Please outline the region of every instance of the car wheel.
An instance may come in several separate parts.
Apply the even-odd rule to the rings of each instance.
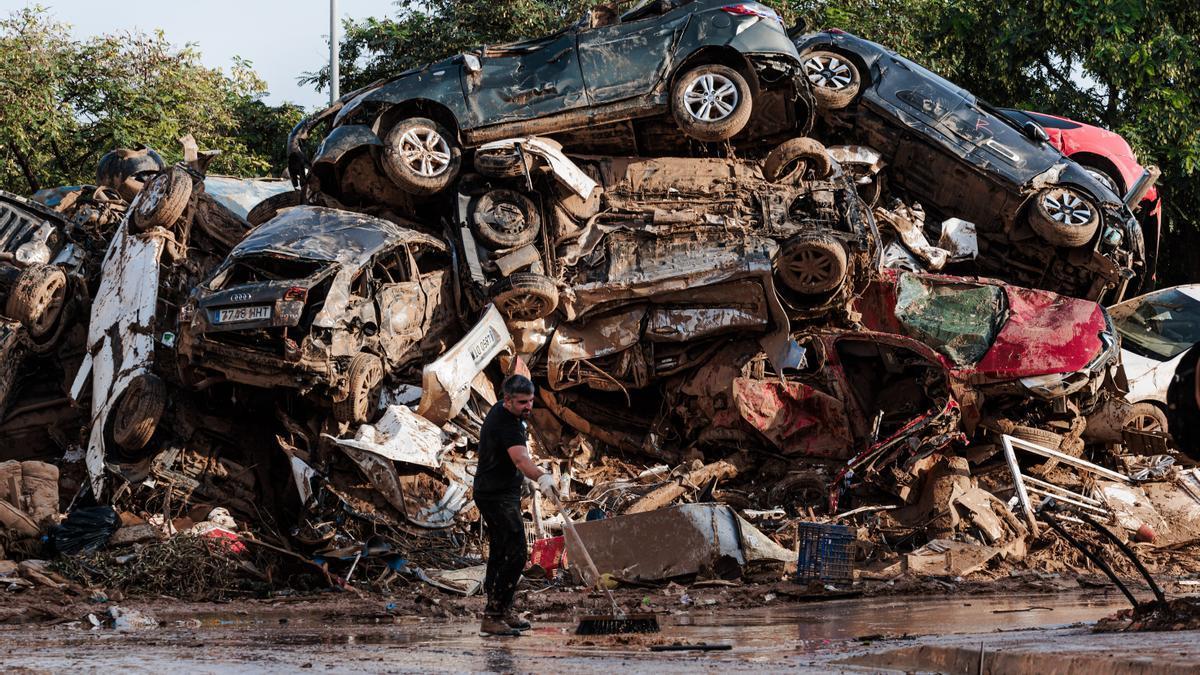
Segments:
[[[473,199],[469,209],[469,219],[475,234],[490,248],[497,249],[521,247],[534,242],[539,234],[541,225],[538,209],[533,201],[521,193],[507,189],[493,189]]]
[[[482,175],[494,178],[510,178],[523,176],[525,172],[532,169],[532,156],[527,153],[518,153],[515,149],[507,148],[502,150],[495,150],[484,152],[477,152],[474,159],[474,165],[477,172]]]
[[[155,432],[166,405],[166,388],[161,379],[151,373],[142,373],[134,378],[126,388],[116,409],[113,422],[113,439],[122,449],[133,451],[140,450],[148,443]]]
[[[1109,188],[1112,192],[1118,196],[1124,196],[1118,187],[1117,180],[1105,170],[1099,168],[1083,165],[1084,171],[1102,184]]]
[[[828,176],[832,170],[833,162],[824,145],[814,139],[803,137],[790,139],[778,146],[769,153],[762,164],[763,177],[772,182],[796,181],[811,178],[821,179]]]
[[[701,141],[712,142],[730,139],[744,128],[750,117],[753,108],[752,93],[746,81],[736,70],[723,65],[711,64],[697,67],[685,72],[676,79],[672,93],[672,113],[678,125],[684,134]]]
[[[502,314],[515,321],[533,321],[550,315],[557,307],[559,298],[558,289],[554,281],[545,275],[534,273],[516,273],[498,283],[492,294],[493,302]]]
[[[1015,438],[1026,441],[1051,450],[1059,451],[1072,456],[1081,456],[1083,451],[1083,442],[1076,438],[1068,439],[1062,435],[1055,432],[1039,428],[1019,425],[1014,425],[1009,435]],[[1060,460],[1053,458],[1046,458],[1044,462],[1030,468],[1031,473],[1039,475],[1045,475],[1055,468]]]
[[[1028,217],[1029,226],[1047,242],[1056,246],[1069,247],[1078,247],[1086,244],[1091,240],[1099,225],[1099,212],[1092,201],[1071,188],[1063,187],[1054,187],[1042,190],[1036,196]]]
[[[771,504],[780,504],[791,517],[807,515],[810,508],[815,515],[823,515],[828,513],[830,486],[821,473],[814,471],[804,471],[787,475],[773,486],[767,494]]]
[[[1151,403],[1142,402],[1132,405],[1123,423],[1123,428],[1140,431],[1169,433],[1169,428],[1167,416],[1159,407]]]
[[[861,87],[861,76],[856,65],[844,55],[829,51],[815,50],[802,55],[802,67],[811,87],[812,94],[819,107],[832,110],[845,108],[855,99]]]
[[[461,161],[461,149],[454,135],[435,121],[424,118],[410,118],[399,121],[386,135],[382,163],[384,171],[399,188],[414,195],[431,195],[446,189],[458,175]]]
[[[20,273],[12,289],[6,305],[6,316],[23,324],[35,346],[45,343],[58,325],[67,305],[69,285],[67,276],[62,269],[53,265],[37,264],[26,268]]]
[[[801,235],[786,242],[781,250],[777,264],[777,273],[783,284],[790,289],[800,294],[817,294],[832,291],[842,283],[848,273],[848,257],[844,246],[836,239],[827,235]]]
[[[334,402],[333,407],[334,416],[338,421],[354,424],[360,424],[368,422],[378,405],[382,380],[384,375],[382,362],[376,355],[360,353],[353,357],[348,371],[349,389],[347,396],[342,401]]]
[[[145,186],[136,201],[133,216],[129,221],[132,232],[141,232],[156,227],[169,228],[181,217],[191,196],[193,184],[191,177],[186,171],[178,167],[172,167],[154,176]]]
[[[296,206],[301,204],[301,195],[299,191],[292,190],[273,195],[260,202],[251,209],[246,216],[246,220],[252,227],[256,227],[274,218],[280,210]]]

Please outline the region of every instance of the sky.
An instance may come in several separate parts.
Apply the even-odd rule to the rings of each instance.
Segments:
[[[328,91],[320,94],[310,87],[302,87],[296,82],[301,73],[315,70],[328,62],[329,0],[210,0],[200,3],[153,0],[118,0],[114,2],[91,0],[0,0],[0,14],[5,16],[23,7],[36,4],[46,7],[55,19],[72,25],[75,37],[79,39],[137,29],[146,32],[161,28],[170,42],[179,47],[192,42],[200,52],[204,65],[228,71],[235,56],[248,59],[256,71],[269,85],[268,103],[277,104],[288,101],[310,108],[328,101]],[[337,0],[339,17],[359,20],[371,16],[392,16],[395,11],[393,0]]]

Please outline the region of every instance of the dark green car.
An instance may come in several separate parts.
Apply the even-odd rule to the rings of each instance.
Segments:
[[[380,191],[397,188],[408,194],[429,195],[447,188],[459,172],[463,151],[490,141],[518,136],[549,135],[668,113],[686,136],[706,142],[729,140],[745,128],[756,108],[765,116],[780,118],[779,112],[760,105],[759,96],[784,89],[785,99],[792,108],[799,88],[807,88],[799,72],[799,56],[776,11],[759,3],[722,0],[647,0],[620,16],[595,10],[573,26],[544,38],[474,50],[408,71],[345,96],[334,105],[298,124],[289,138],[289,167],[297,183],[311,166],[325,191],[338,193],[373,182],[363,171],[387,178],[392,185],[378,186],[371,199],[389,201]],[[332,127],[310,165],[301,146],[315,127],[332,118]],[[794,109],[782,116],[794,120]]]

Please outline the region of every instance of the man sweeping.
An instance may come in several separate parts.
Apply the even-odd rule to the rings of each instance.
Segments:
[[[478,464],[474,481],[474,499],[488,531],[489,554],[483,587],[488,598],[480,630],[480,636],[515,636],[531,627],[528,621],[521,620],[512,607],[517,585],[528,556],[520,502],[520,490],[525,478],[535,481],[539,490],[549,498],[556,499],[557,491],[553,477],[535,466],[527,445],[526,422],[532,411],[535,390],[532,381],[523,375],[510,375],[502,384],[503,399],[491,408],[481,427]]]

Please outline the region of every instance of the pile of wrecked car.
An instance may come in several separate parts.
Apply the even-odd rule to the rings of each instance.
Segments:
[[[35,201],[0,193],[0,412],[6,459],[51,459],[60,469],[65,510],[112,508],[107,534],[128,545],[131,527],[156,540],[189,530],[271,549],[331,583],[347,584],[363,559],[377,581],[402,573],[459,593],[478,589],[482,542],[469,494],[479,427],[505,373],[528,372],[539,386],[530,440],[569,498],[561,514],[533,495],[526,501],[537,573],[552,576],[573,558],[554,535],[565,518],[590,517],[579,531],[613,583],[737,576],[754,560],[796,566],[803,524],[851,524],[863,579],[911,572],[954,577],[1031,559],[1046,545],[1036,506],[1043,496],[1086,510],[1126,538],[1181,546],[1199,533],[1185,523],[1200,510],[1200,479],[1190,466],[1199,427],[1195,288],[1148,292],[1158,250],[1156,170],[1110,178],[1051,145],[1042,114],[997,109],[892,51],[839,30],[789,36],[778,14],[757,2],[648,1],[621,15],[596,11],[552,37],[470,51],[353,92],[298,125],[288,140],[290,183],[206,176],[208,155],[185,141],[184,161],[170,167],[144,150],[122,151],[96,186],[48,191]],[[7,497],[0,492],[27,538],[61,521],[59,505]],[[657,531],[670,546],[648,555],[636,542]]]

